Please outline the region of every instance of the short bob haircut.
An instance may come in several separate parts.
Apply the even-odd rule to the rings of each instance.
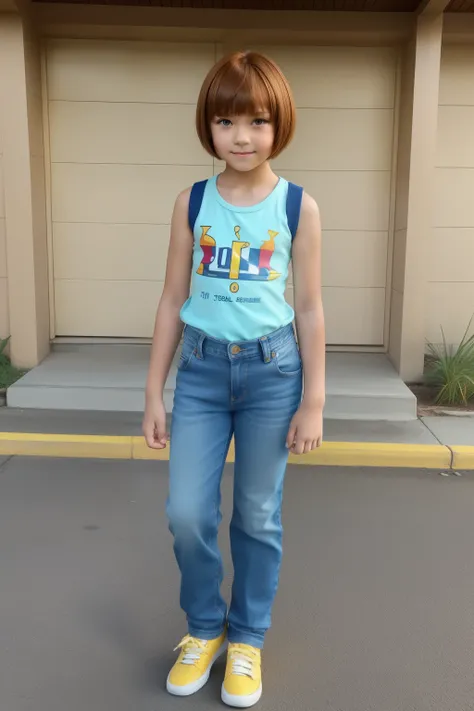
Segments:
[[[231,116],[246,114],[257,114],[262,111],[267,111],[270,115],[274,128],[274,144],[270,158],[274,158],[284,150],[290,142],[294,133],[296,118],[294,102],[289,84],[279,67],[270,59],[259,53],[251,51],[240,51],[223,58],[210,70],[203,83],[198,100],[196,114],[196,127],[199,139],[206,151],[214,157],[218,158],[212,141],[211,122],[216,116],[224,118]]]

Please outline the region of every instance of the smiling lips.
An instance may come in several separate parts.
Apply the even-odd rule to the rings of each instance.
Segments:
[[[254,153],[254,151],[250,151],[246,152],[233,152],[234,155],[240,156],[244,156],[253,155]]]

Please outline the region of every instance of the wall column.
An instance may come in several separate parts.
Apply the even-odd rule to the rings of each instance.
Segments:
[[[3,150],[2,168],[3,180],[8,303],[9,316],[10,352],[14,364],[21,367],[33,367],[45,357],[49,350],[49,316],[44,163],[42,119],[40,55],[39,44],[26,19],[15,13],[0,14],[0,131]]]
[[[433,220],[433,194],[436,152],[440,65],[443,25],[443,14],[424,13],[417,18],[415,37],[406,49],[403,61],[396,208],[389,354],[404,381],[412,382],[420,380],[423,373],[425,348],[426,316],[425,304],[428,277],[427,264]]]

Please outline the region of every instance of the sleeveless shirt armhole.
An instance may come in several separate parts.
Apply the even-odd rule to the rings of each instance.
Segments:
[[[303,193],[303,188],[293,183],[288,182],[288,190],[286,204],[286,211],[288,226],[290,231],[292,242],[296,235],[298,227],[300,215]]]
[[[205,180],[194,183],[191,189],[188,211],[188,220],[191,231],[194,235],[194,229],[196,221],[200,211],[204,195],[205,188],[207,183],[207,179]]]

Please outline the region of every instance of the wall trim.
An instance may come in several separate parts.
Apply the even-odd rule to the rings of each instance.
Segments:
[[[310,43],[337,44],[391,45],[405,42],[413,29],[416,16],[410,13],[362,13],[261,11],[206,9],[82,5],[55,3],[36,3],[32,7],[35,23],[42,35],[50,37],[146,39],[174,39],[181,35],[184,41],[191,41],[199,35],[201,39],[233,43],[235,32],[245,31],[245,36],[248,41],[288,43],[306,41]]]
[[[43,41],[40,48],[41,56],[41,74],[42,96],[43,122],[43,139],[45,182],[45,201],[48,271],[50,337],[52,340],[55,336],[55,293],[54,270],[53,233],[52,216],[51,155],[49,118],[49,109],[47,75],[47,48]]]

